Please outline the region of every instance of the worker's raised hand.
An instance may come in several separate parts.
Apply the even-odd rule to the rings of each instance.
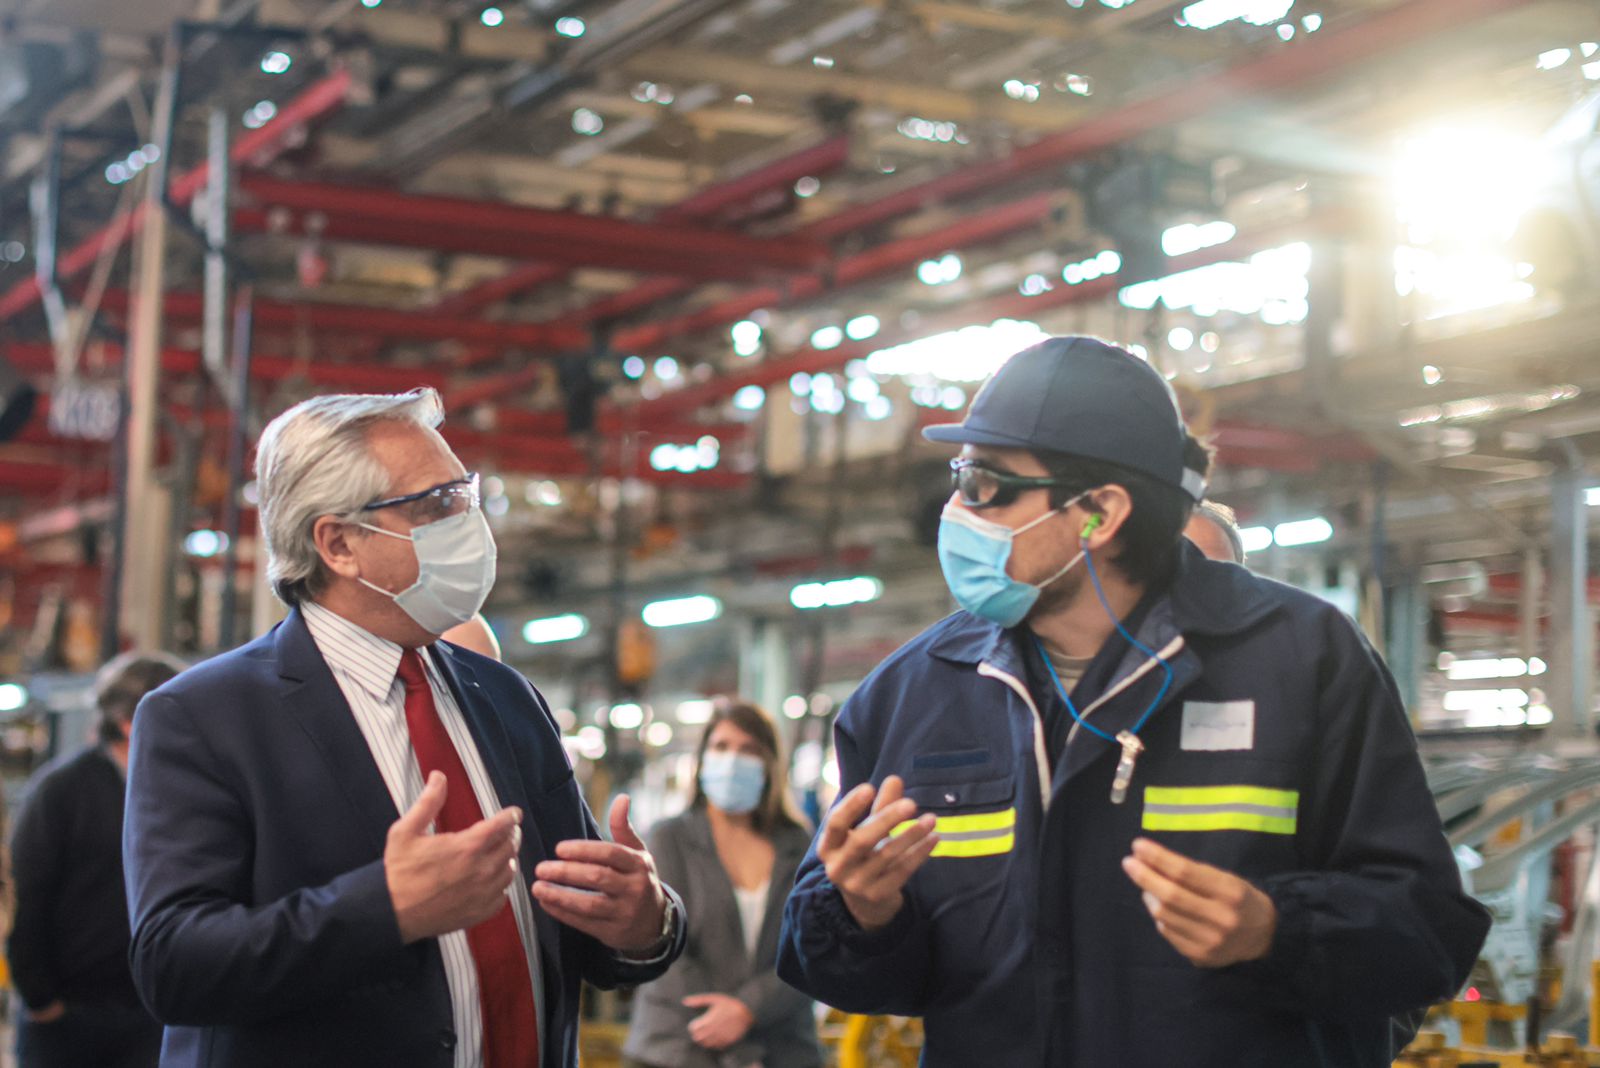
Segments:
[[[744,1002],[733,996],[719,993],[704,993],[683,998],[681,1003],[686,1007],[705,1010],[688,1024],[689,1035],[695,1043],[707,1049],[721,1050],[741,1041],[753,1025],[754,1015]]]
[[[402,940],[407,943],[467,928],[489,919],[509,902],[504,892],[514,875],[513,859],[520,841],[521,811],[513,806],[458,832],[431,833],[429,828],[443,810],[448,784],[443,772],[433,771],[414,805],[390,826],[383,858],[386,878]],[[471,789],[464,782],[456,789]]]
[[[1133,854],[1122,861],[1126,874],[1143,892],[1143,900],[1163,937],[1186,958],[1199,967],[1216,968],[1264,957],[1271,948],[1277,917],[1274,904],[1265,893],[1239,876],[1185,857],[1145,838],[1133,841]]]
[[[830,881],[840,892],[850,913],[864,930],[886,927],[903,905],[903,888],[913,873],[927,860],[936,844],[935,819],[930,813],[917,817],[915,803],[904,797],[902,780],[890,775],[877,790],[869,782],[859,785],[838,802],[826,820],[817,850]],[[891,834],[898,825],[914,820],[900,835]]]

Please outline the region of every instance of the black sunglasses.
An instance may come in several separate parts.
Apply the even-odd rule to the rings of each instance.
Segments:
[[[981,509],[1004,506],[1014,501],[1021,492],[1031,489],[1057,487],[1072,484],[1062,479],[1050,477],[1022,476],[994,470],[974,459],[963,457],[950,461],[952,486],[963,506],[973,509]]]

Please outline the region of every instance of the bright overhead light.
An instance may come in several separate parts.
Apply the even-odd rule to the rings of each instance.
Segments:
[[[1277,525],[1273,530],[1273,540],[1279,547],[1289,547],[1319,543],[1331,539],[1333,532],[1331,525],[1324,517],[1314,517],[1309,519],[1286,522]]]
[[[522,629],[523,638],[529,644],[547,644],[574,640],[583,636],[588,632],[589,626],[587,619],[580,614],[570,613],[557,616],[531,620],[525,623]]]
[[[0,712],[9,712],[18,710],[25,706],[29,699],[28,690],[22,685],[15,683],[2,683],[0,687]]]
[[[1239,531],[1242,546],[1246,553],[1263,551],[1273,544],[1273,533],[1271,528],[1263,526],[1243,527]]]
[[[802,719],[808,711],[808,704],[804,697],[798,694],[792,694],[784,699],[780,707],[786,718],[793,719]]]
[[[881,376],[928,376],[948,382],[979,382],[985,380],[1012,355],[1050,336],[1034,322],[1002,319],[987,325],[975,325],[880,349],[867,356],[867,367],[873,374]]]
[[[1287,42],[1293,38],[1295,34],[1295,27],[1289,23],[1282,23],[1276,27],[1276,32],[1280,39]]]
[[[808,198],[820,191],[822,181],[814,176],[803,176],[796,181],[793,188],[796,195],[802,198]]]
[[[203,529],[191,532],[184,538],[184,549],[187,554],[199,558],[209,558],[219,555],[227,549],[229,541],[225,533],[215,530]]]
[[[806,610],[827,607],[840,607],[875,600],[882,595],[883,585],[880,580],[866,575],[852,578],[800,584],[792,588],[790,596],[791,604],[798,609]]]
[[[742,411],[759,411],[765,403],[766,395],[765,390],[760,385],[750,384],[740,388],[734,395],[733,402],[735,408]]]
[[[755,355],[761,349],[763,334],[762,327],[756,321],[746,319],[734,324],[730,331],[735,353],[743,358]]]
[[[577,732],[575,746],[578,754],[590,760],[596,761],[604,757],[607,749],[603,730],[599,727],[594,725],[586,725]]]
[[[360,0],[363,6],[369,9],[374,9],[380,6],[383,0]]]
[[[292,64],[292,57],[284,52],[275,50],[267,53],[260,59],[260,68],[262,72],[271,75],[280,75],[287,72]]]
[[[1202,224],[1183,223],[1164,230],[1161,240],[1163,251],[1169,256],[1176,256],[1224,243],[1236,236],[1236,228],[1226,221],[1218,220]]]
[[[722,605],[718,599],[707,595],[695,595],[687,597],[655,601],[645,605],[641,612],[641,618],[649,626],[660,628],[706,622],[717,619],[722,613]]]
[[[644,737],[646,744],[659,748],[667,745],[673,740],[674,732],[670,724],[662,720],[658,720],[651,723],[645,732]]]
[[[1301,24],[1306,33],[1313,33],[1319,30],[1323,24],[1323,17],[1317,13],[1311,13],[1304,16],[1301,20]]]
[[[243,125],[251,129],[259,129],[272,120],[277,114],[276,104],[269,100],[262,100],[246,112],[242,120]]]
[[[662,356],[657,359],[652,367],[656,377],[664,381],[670,381],[676,379],[680,372],[680,365],[674,357],[668,356]]]
[[[876,315],[866,314],[851,318],[845,325],[845,334],[850,340],[859,341],[868,339],[874,336],[880,331],[881,323]]]
[[[498,7],[491,6],[484,9],[480,14],[480,21],[485,27],[494,28],[500,26],[505,20],[504,12]]]
[[[1568,48],[1558,48],[1539,53],[1536,62],[1536,68],[1542,70],[1551,70],[1559,68],[1568,62],[1572,56],[1572,51]]]
[[[1424,365],[1421,373],[1424,384],[1430,386],[1437,385],[1443,378],[1442,372],[1437,366],[1431,365]]]
[[[840,327],[830,325],[818,329],[812,333],[810,340],[811,347],[818,350],[830,350],[838,347],[844,341],[844,333]]]
[[[1194,344],[1195,336],[1191,330],[1185,327],[1174,327],[1168,333],[1168,343],[1171,348],[1180,352],[1189,350]]]
[[[1516,678],[1542,672],[1532,670],[1530,662],[1518,657],[1458,659],[1452,661],[1446,671],[1447,678],[1453,681],[1466,681],[1505,678]],[[1542,671],[1544,664],[1535,658],[1535,662]]]
[[[935,259],[931,259],[921,262],[917,269],[917,276],[925,285],[934,286],[951,283],[960,278],[962,271],[962,259],[953,251]]]
[[[608,720],[611,726],[619,730],[635,730],[643,725],[645,717],[644,709],[639,704],[630,702],[613,705],[608,712]]]
[[[1241,20],[1261,27],[1281,20],[1293,6],[1294,0],[1200,0],[1183,8],[1180,17],[1182,24],[1201,30],[1209,30],[1230,21]]]
[[[582,37],[586,31],[586,23],[582,18],[567,16],[557,20],[554,25],[556,32],[562,36],[573,39]]]
[[[1591,507],[1600,507],[1600,486],[1590,487],[1585,490],[1585,496],[1586,504]]]
[[[638,379],[643,377],[647,366],[645,360],[641,357],[634,355],[626,358],[622,365],[623,373],[630,379]]]
[[[710,721],[715,709],[715,703],[709,699],[693,699],[680,702],[674,712],[679,723],[686,726],[701,725]]]
[[[579,107],[572,113],[571,126],[575,133],[586,136],[596,136],[604,130],[604,119],[598,113],[587,107]]]
[[[864,405],[864,414],[869,421],[882,421],[888,418],[893,412],[893,405],[888,397],[880,395],[867,400]]]

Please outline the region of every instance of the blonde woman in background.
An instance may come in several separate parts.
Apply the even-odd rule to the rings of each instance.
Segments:
[[[693,800],[684,814],[659,822],[646,837],[662,878],[681,891],[687,908],[688,944],[682,957],[665,976],[640,988],[635,1002],[633,1023],[624,1051],[631,1068],[815,1068],[822,1063],[811,999],[782,983],[774,972],[783,905],[811,836],[788,793],[786,766],[775,722],[765,710],[740,700],[719,699],[699,743]]]

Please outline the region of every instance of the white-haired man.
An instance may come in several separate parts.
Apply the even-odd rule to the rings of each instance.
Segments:
[[[141,995],[166,1026],[162,1065],[468,1068],[569,1068],[575,1064],[579,980],[606,986],[643,981],[662,973],[682,947],[682,909],[628,823],[625,797],[609,813],[613,842],[604,842],[577,788],[548,707],[519,673],[435,639],[478,612],[494,579],[495,549],[471,476],[435,431],[442,412],[436,392],[315,397],[278,416],[263,432],[257,455],[260,515],[273,589],[293,610],[270,634],[187,672],[145,699],[130,761],[125,855],[133,925],[132,965]]]

